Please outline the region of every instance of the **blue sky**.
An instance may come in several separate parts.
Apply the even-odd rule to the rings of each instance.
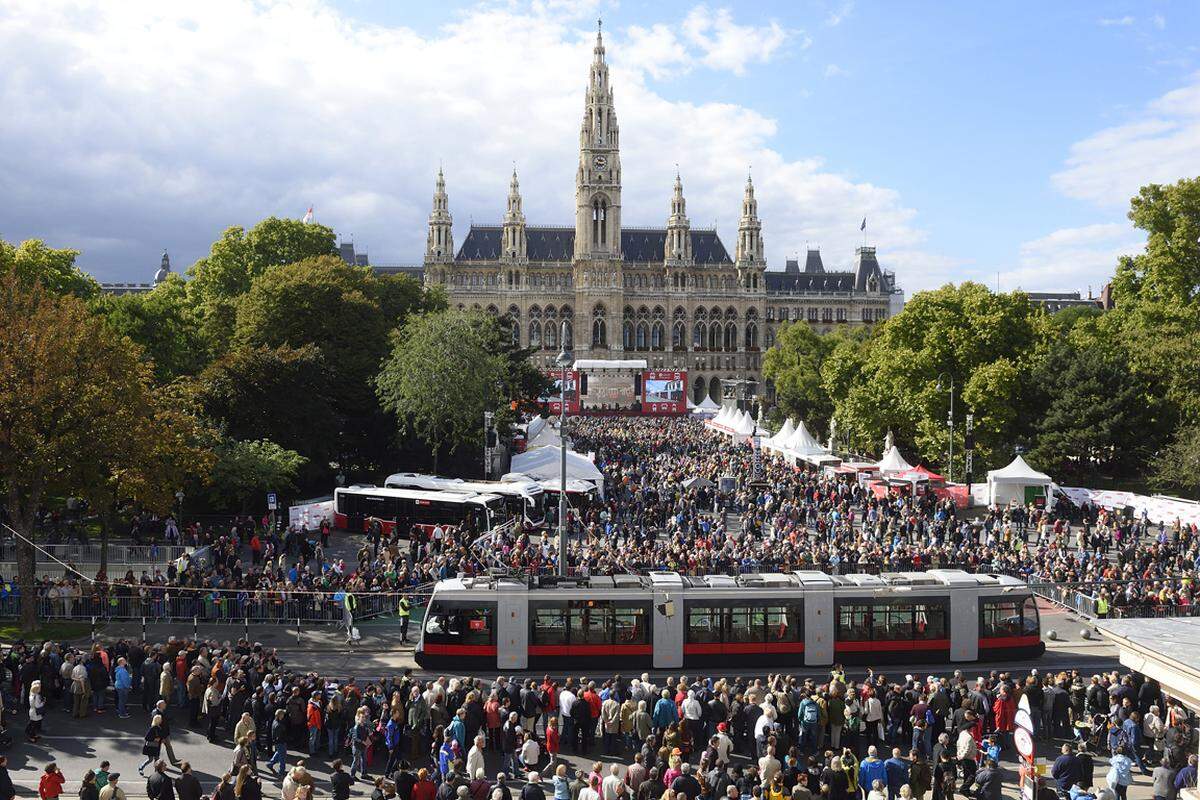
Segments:
[[[870,241],[909,291],[969,278],[1029,289],[1099,290],[1119,253],[1138,248],[1141,238],[1124,219],[1128,198],[1142,182],[1200,175],[1200,4],[1189,2],[1093,3],[642,3],[553,0],[486,4],[295,0],[258,4],[222,0],[197,8],[145,2],[61,6],[17,0],[0,12],[0,101],[15,112],[0,138],[0,234],[9,240],[37,236],[85,251],[80,262],[104,279],[146,279],[165,246],[180,268],[194,261],[227,224],[249,224],[268,214],[299,216],[311,202],[319,218],[368,249],[374,261],[413,262],[420,258],[434,171],[443,162],[459,242],[470,220],[494,222],[501,216],[508,172],[516,161],[530,223],[566,223],[571,217],[575,140],[595,16],[603,14],[622,135],[626,224],[664,224],[674,163],[680,162],[693,225],[714,223],[729,242],[747,164],[753,164],[771,266],[808,244],[821,246],[828,266],[848,264],[865,215]]]

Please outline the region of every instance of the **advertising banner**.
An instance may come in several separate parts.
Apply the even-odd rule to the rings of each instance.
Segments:
[[[687,414],[687,371],[647,371],[643,373],[642,384],[643,391],[642,400],[642,411],[646,414]]]
[[[559,414],[561,410],[561,386],[562,370],[550,369],[544,372],[552,383],[552,388],[548,395],[540,398],[540,402],[548,404],[549,409],[552,414]],[[566,403],[568,416],[580,413],[579,372],[575,370],[567,370]]]

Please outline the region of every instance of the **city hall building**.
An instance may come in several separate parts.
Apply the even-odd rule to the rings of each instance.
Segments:
[[[803,322],[823,333],[843,327],[869,325],[889,317],[904,301],[893,274],[881,269],[873,247],[857,247],[852,271],[826,271],[818,250],[808,250],[804,265],[790,259],[782,270],[768,270],[753,181],[747,178],[732,254],[715,230],[690,225],[681,178],[676,174],[665,227],[631,227],[622,219],[622,174],[619,131],[602,37],[598,31],[586,90],[575,185],[576,217],[572,226],[527,226],[517,176],[512,175],[503,222],[495,225],[471,225],[462,244],[455,249],[448,196],[442,170],[438,172],[422,270],[426,285],[444,285],[452,307],[484,311],[513,320],[513,336],[543,365],[550,366],[560,349],[560,326],[565,320],[567,345],[578,359],[643,359],[650,370],[687,370],[690,396],[697,402],[706,395],[720,401],[721,380],[761,378],[762,352],[773,345],[780,327],[790,322]]]

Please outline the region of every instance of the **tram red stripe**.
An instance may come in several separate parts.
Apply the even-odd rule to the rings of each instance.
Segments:
[[[609,655],[613,656],[652,655],[652,644],[627,645],[591,644],[593,645],[529,645],[528,654],[532,656],[559,656],[582,655],[594,656]]]
[[[468,645],[427,643],[423,645],[423,652],[427,655],[452,655],[475,656],[495,656],[498,648],[494,645]]]
[[[915,650],[950,650],[950,639],[932,639],[928,640],[864,641],[835,642],[835,652],[901,652]]]
[[[979,643],[979,649],[992,649],[1030,646],[1037,645],[1041,640],[1040,634],[1029,634],[1029,635],[989,638],[980,638]]]

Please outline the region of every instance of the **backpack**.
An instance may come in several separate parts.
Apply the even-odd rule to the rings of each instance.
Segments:
[[[820,718],[820,710],[817,704],[812,699],[805,701],[803,707],[801,721],[806,725],[814,725],[818,723]]]

